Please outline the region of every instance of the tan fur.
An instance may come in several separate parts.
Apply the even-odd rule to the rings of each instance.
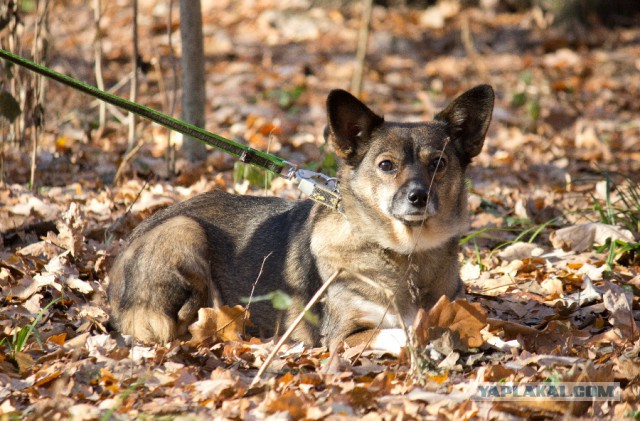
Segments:
[[[157,310],[163,306],[161,302],[155,302],[154,298],[160,301],[165,297],[156,295],[153,291],[137,294],[136,305],[119,313],[116,306],[113,312],[117,317],[119,330],[146,342],[165,342],[186,335],[188,325],[196,319],[198,309],[204,306],[220,305],[220,300],[215,288],[210,285],[207,239],[202,227],[193,220],[182,216],[177,216],[156,227],[133,241],[121,256],[110,274],[110,288],[124,288],[125,276],[120,263],[139,258],[145,262],[145,276],[151,279],[160,279],[168,273],[174,272],[180,267],[182,271],[181,277],[200,293],[197,302],[187,301],[179,310],[175,319]],[[152,243],[154,247],[144,247]]]
[[[133,307],[133,308],[123,311],[119,317],[119,326],[122,333],[131,335],[141,341],[148,343],[162,343],[173,340],[178,338],[186,333],[184,324],[179,326],[173,319],[159,312],[156,308],[142,307]]]

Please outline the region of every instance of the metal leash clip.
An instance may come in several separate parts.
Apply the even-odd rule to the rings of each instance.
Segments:
[[[329,177],[324,174],[307,170],[299,169],[295,172],[295,176],[299,183],[298,188],[313,200],[337,211],[343,213],[341,203],[341,199],[338,188],[338,182],[336,178]]]
[[[297,165],[287,162],[289,167],[286,170],[285,178],[290,179],[294,179],[298,181],[298,188],[311,199],[343,214],[340,193],[339,195],[338,181],[336,178],[330,177],[324,174],[308,170],[300,169]]]

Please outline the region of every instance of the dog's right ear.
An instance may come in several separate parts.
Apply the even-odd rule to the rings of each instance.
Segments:
[[[356,158],[356,154],[358,147],[369,140],[372,132],[384,122],[384,119],[376,114],[354,96],[343,90],[332,90],[327,99],[328,128],[332,138],[336,153],[348,163]]]

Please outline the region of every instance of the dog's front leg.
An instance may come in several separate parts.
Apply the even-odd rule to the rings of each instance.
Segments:
[[[402,328],[388,328],[384,329],[370,329],[353,334],[344,340],[350,346],[355,346],[362,343],[365,343],[367,349],[388,353],[395,356],[399,355],[403,347],[407,346],[407,336]]]

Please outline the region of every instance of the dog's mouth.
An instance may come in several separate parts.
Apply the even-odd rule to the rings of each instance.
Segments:
[[[399,220],[408,226],[414,227],[423,225],[428,220],[429,216],[425,213],[420,213],[418,214],[412,214],[396,215],[395,218]]]

